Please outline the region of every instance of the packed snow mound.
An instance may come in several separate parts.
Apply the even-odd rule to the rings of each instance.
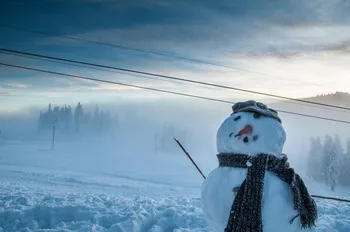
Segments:
[[[33,231],[44,232],[69,232],[73,231],[82,232],[90,231],[101,232],[160,232],[167,231],[182,232],[189,231],[200,232],[212,231],[208,226],[201,209],[199,197],[175,195],[165,196],[121,196],[109,194],[86,193],[70,193],[66,194],[58,193],[53,194],[39,189],[34,189],[16,185],[8,185],[0,187],[0,231],[13,232],[29,232]],[[317,224],[316,232],[350,232],[350,205],[345,203],[321,200],[317,200],[320,215]]]
[[[192,165],[183,154],[177,155],[159,153],[155,155],[143,146],[130,145],[127,150],[112,150],[112,144],[106,143],[99,144],[86,142],[82,144],[66,143],[58,143],[55,151],[42,151],[43,143],[34,141],[21,142],[3,141],[0,148],[0,232],[70,232],[74,231],[90,232],[207,232],[211,231],[203,215],[200,197],[200,185],[203,181]],[[350,204],[318,199],[319,216],[317,232],[350,232]],[[323,184],[319,184],[305,178],[312,194],[349,198],[349,188],[338,186],[335,191],[328,191]],[[199,157],[195,157],[205,174],[216,165],[215,159],[210,166],[204,166]],[[134,150],[138,147],[142,147],[140,151]]]
[[[149,198],[145,196],[127,197],[102,194],[79,194],[73,193],[65,195],[35,192],[16,187],[2,187],[0,191],[0,231],[12,232],[19,231],[27,232],[32,231],[85,231],[98,231],[125,232],[138,231],[147,232],[174,231],[209,231],[200,207],[200,199],[195,197],[178,196],[160,197]]]
[[[317,223],[317,227],[316,232],[350,232],[350,204],[348,203],[334,201],[324,200],[317,200],[318,207],[319,213],[319,217]]]

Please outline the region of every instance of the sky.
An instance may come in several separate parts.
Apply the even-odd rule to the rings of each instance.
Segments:
[[[339,0],[293,0],[277,1],[273,0],[199,1],[191,1],[179,0],[175,1],[141,0],[137,1],[101,0],[10,0],[2,2],[0,13],[0,47],[3,48],[125,68],[202,81],[290,97],[298,98],[339,91],[350,92],[349,72],[350,30],[350,2]],[[189,98],[97,82],[87,81],[43,73],[0,66],[0,111],[12,111],[35,105],[60,104],[81,102],[135,100],[176,98],[181,103]],[[227,100],[267,99],[261,96],[173,81],[152,77],[73,66],[66,63],[57,63],[0,53],[0,62],[113,81]],[[118,48],[99,44],[68,39],[64,37],[72,37],[149,51],[152,53]],[[212,65],[189,61],[189,58],[219,65]],[[34,33],[27,30],[41,31],[47,34]],[[187,60],[175,58],[172,56],[188,58]],[[168,54],[163,56],[154,53]]]

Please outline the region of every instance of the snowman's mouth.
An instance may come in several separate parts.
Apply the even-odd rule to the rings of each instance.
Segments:
[[[253,131],[253,129],[251,125],[246,125],[245,127],[236,134],[235,135],[234,137],[237,138],[238,136],[238,140],[242,137],[243,137],[243,141],[244,143],[248,143],[251,141],[249,140],[256,141],[258,139],[258,135],[253,135],[251,138],[251,135]],[[234,132],[232,132],[229,134],[229,138],[231,138],[234,134]]]
[[[243,142],[245,143],[249,143],[249,139],[246,135],[246,137],[244,137]]]
[[[243,141],[245,143],[249,143],[251,140],[254,141],[254,142],[258,140],[259,136],[257,135],[255,135],[251,138],[247,137],[249,136],[244,136]],[[233,133],[234,132],[230,133],[229,137],[231,138],[233,134]],[[235,137],[239,137],[238,139],[240,139],[240,137],[239,135],[235,135]]]

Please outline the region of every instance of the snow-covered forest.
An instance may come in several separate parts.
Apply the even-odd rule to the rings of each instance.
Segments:
[[[350,175],[350,137],[346,141],[346,149],[344,149],[340,139],[339,135],[332,136],[327,135],[322,139],[319,137],[313,138],[315,137],[310,138],[310,150],[308,155],[307,174],[315,180],[321,182],[325,183],[333,191],[337,186],[337,185],[350,186],[350,179],[348,178]]]
[[[41,130],[51,129],[54,124],[57,129],[61,130],[70,131],[74,131],[78,134],[81,130],[86,131],[92,131],[96,132],[103,131],[107,131],[111,129],[112,125],[112,119],[109,111],[107,110],[99,109],[97,104],[93,114],[85,111],[83,105],[79,102],[75,108],[74,113],[70,105],[58,106],[53,107],[49,103],[47,110],[44,112],[41,111],[39,116],[38,123],[38,128]],[[113,117],[113,123],[117,123],[117,119]]]
[[[38,131],[51,131],[54,125],[56,131],[59,131],[61,135],[74,133],[83,135],[90,134],[110,135],[117,133],[122,133],[118,128],[119,120],[117,112],[113,114],[107,109],[102,109],[97,104],[93,112],[84,108],[83,104],[82,105],[79,101],[73,111],[71,105],[56,106],[48,105],[46,111],[40,111],[38,119]],[[170,123],[165,123],[154,129],[153,138],[153,143],[156,151],[170,153],[178,151],[178,147],[174,142],[175,137],[181,140],[186,145],[188,140],[193,135],[189,129],[178,125],[173,125]]]

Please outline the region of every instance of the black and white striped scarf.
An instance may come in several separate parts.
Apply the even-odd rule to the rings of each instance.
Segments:
[[[314,226],[317,218],[317,207],[315,201],[311,198],[303,181],[299,175],[295,173],[294,169],[290,167],[286,157],[284,154],[281,159],[272,155],[260,154],[256,156],[250,156],[242,154],[218,154],[219,166],[224,167],[248,168],[247,174],[246,178],[238,189],[236,196],[232,205],[229,218],[225,232],[263,232],[261,204],[264,182],[265,170],[270,171],[276,174],[280,179],[288,184],[292,188],[294,203],[294,208],[298,211],[302,227],[303,228],[310,228]],[[294,217],[290,223],[295,219]]]

